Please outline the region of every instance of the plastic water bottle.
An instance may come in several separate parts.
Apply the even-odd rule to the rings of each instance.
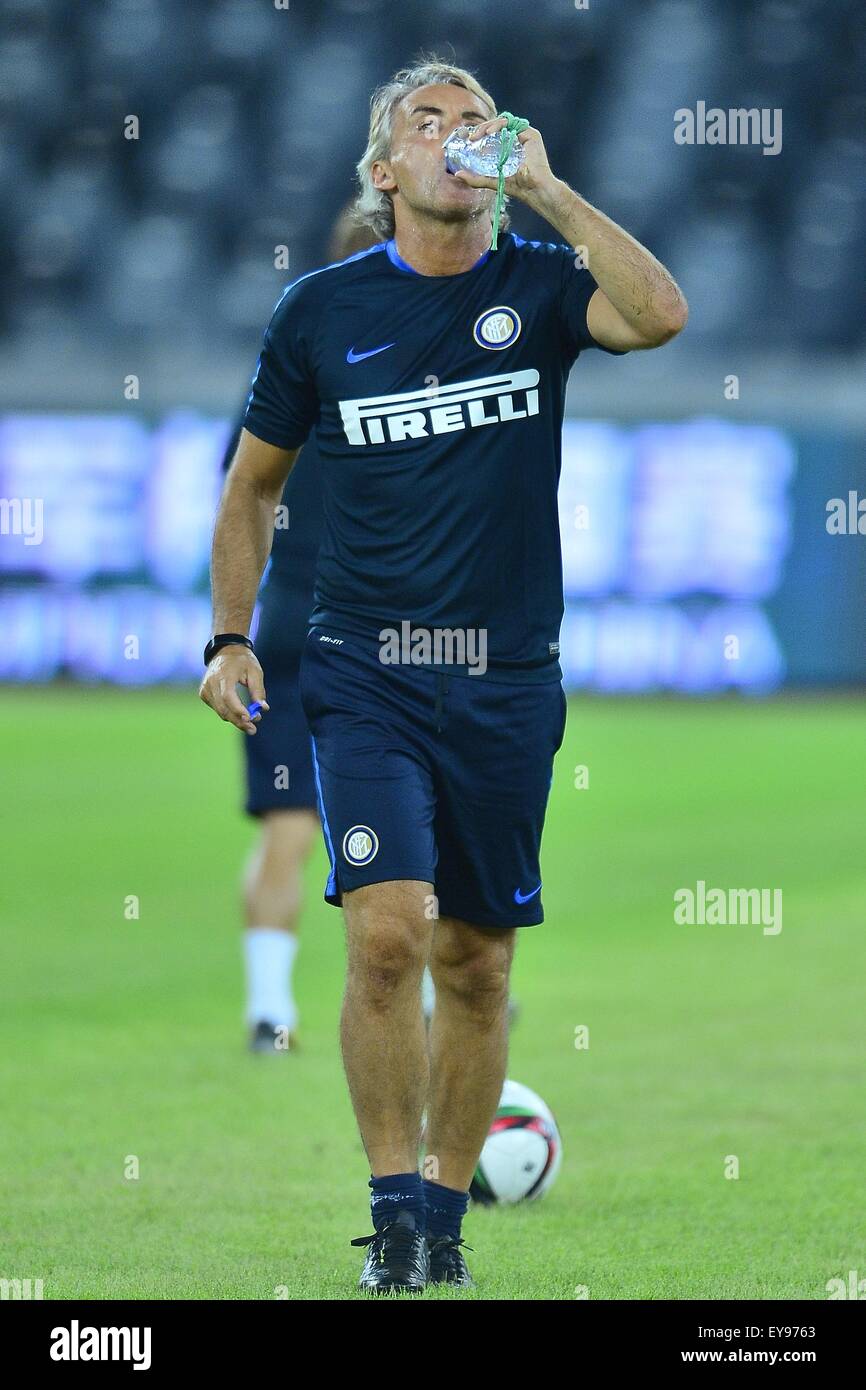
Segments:
[[[468,136],[471,128],[464,126],[456,129],[444,143],[446,167],[452,174],[462,169],[478,175],[494,178],[498,175],[497,165],[500,154],[502,131],[492,133],[477,141],[469,141]],[[517,140],[503,168],[505,176],[510,177],[519,169],[525,158],[523,147]]]

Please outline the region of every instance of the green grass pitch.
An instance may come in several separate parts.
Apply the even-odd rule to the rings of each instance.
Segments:
[[[457,1296],[490,1299],[826,1298],[826,1281],[865,1269],[863,1096],[866,861],[863,848],[866,721],[854,701],[652,702],[574,699],[557,767],[544,846],[546,925],[521,934],[513,984],[524,1010],[513,1036],[509,1074],[539,1090],[556,1112],[564,1137],[565,1163],[555,1190],[535,1206],[471,1212],[465,1227],[477,1289]],[[325,851],[311,865],[297,978],[304,1052],[288,1059],[253,1058],[244,1051],[236,880],[253,829],[239,813],[240,740],[186,693],[51,689],[0,695],[6,811],[3,835],[0,1091],[3,1192],[0,1277],[42,1279],[46,1298],[354,1299],[361,1257],[347,1242],[369,1230],[365,1162],[344,1087],[336,1039],[343,959],[341,917],[321,902]],[[702,878],[709,886],[783,888],[783,931],[770,937],[757,926],[676,926],[672,894]],[[129,894],[141,900],[138,921],[123,915]],[[589,787],[575,788],[575,766],[588,766]],[[574,1047],[577,1027],[589,1028],[589,1049]],[[724,1176],[729,1155],[739,1160],[739,1179]],[[124,1175],[132,1155],[138,1179]]]

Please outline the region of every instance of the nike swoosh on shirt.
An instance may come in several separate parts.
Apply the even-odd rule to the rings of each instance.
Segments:
[[[352,364],[357,363],[388,349],[396,345],[394,342],[372,350],[359,353],[355,353],[353,346],[347,351],[346,362]]]
[[[540,882],[537,887],[529,893],[524,896],[518,886],[514,893],[514,901],[518,904],[524,904],[530,900],[541,891],[542,884]]]

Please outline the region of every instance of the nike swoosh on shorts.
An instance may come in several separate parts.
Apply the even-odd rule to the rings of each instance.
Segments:
[[[522,894],[519,886],[514,893],[514,901],[518,904],[523,904],[529,901],[541,891],[542,884],[540,883],[536,889],[525,895]]]

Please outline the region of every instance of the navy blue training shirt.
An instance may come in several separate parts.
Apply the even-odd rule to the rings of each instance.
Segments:
[[[385,627],[486,629],[489,671],[558,679],[558,645],[563,606],[557,491],[561,460],[561,432],[567,376],[581,349],[597,346],[587,328],[585,311],[597,284],[568,247],[525,241],[509,232],[467,272],[443,277],[422,276],[401,260],[393,240],[300,278],[285,290],[268,327],[244,418],[245,429],[274,446],[295,450],[314,432],[322,472],[324,525],[316,575],[313,624],[376,639]]]

